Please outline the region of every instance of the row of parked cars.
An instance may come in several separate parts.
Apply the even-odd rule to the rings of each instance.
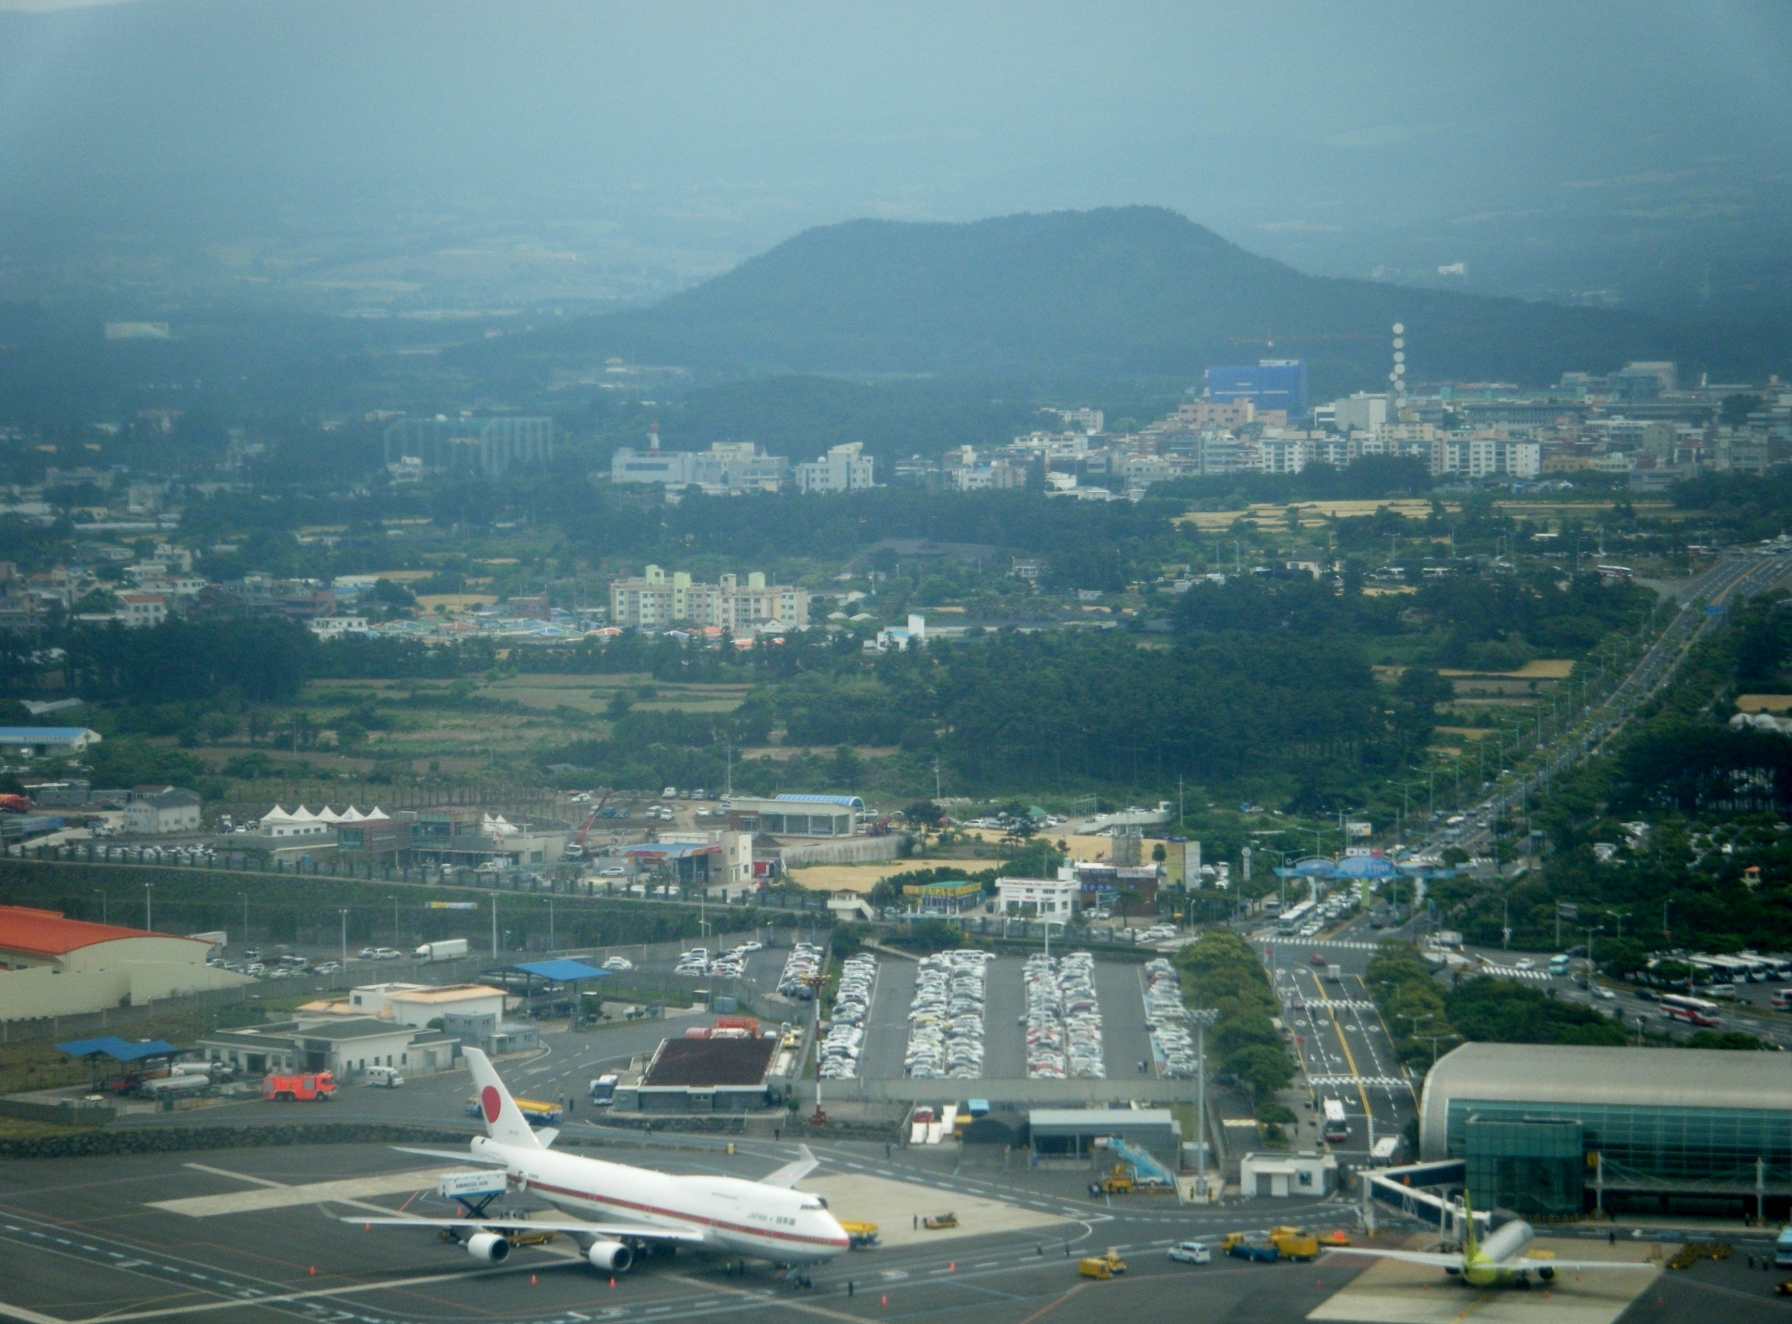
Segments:
[[[876,982],[877,966],[875,958],[866,953],[858,953],[846,960],[842,965],[830,1028],[821,1044],[819,1074],[824,1079],[845,1079],[857,1076],[859,1056],[863,1046],[865,1030],[864,1022],[868,1016]]]
[[[814,995],[813,981],[820,978],[824,954],[822,947],[806,942],[798,942],[793,947],[780,975],[778,992],[786,997],[801,1001],[811,1000]]]
[[[924,958],[918,965],[915,990],[909,1011],[910,1033],[904,1063],[906,1075],[919,1078],[977,1079],[983,1075],[986,963],[994,959],[993,953],[970,948],[937,953]]]
[[[1157,958],[1144,966],[1147,982],[1144,998],[1145,1021],[1152,1045],[1154,1058],[1161,1062],[1164,1075],[1173,1078],[1192,1078],[1197,1074],[1198,1062],[1178,975],[1169,959]]]
[[[1027,1009],[1020,1021],[1025,1028],[1028,1077],[1034,1079],[1104,1079],[1106,1074],[1103,1059],[1102,1019],[1093,976],[1093,954],[1079,951],[1057,959],[1038,954],[1028,957],[1023,972]]]
[[[674,969],[675,974],[698,977],[744,978],[746,960],[751,953],[762,949],[763,944],[750,940],[713,957],[705,947],[695,947],[682,953]]]

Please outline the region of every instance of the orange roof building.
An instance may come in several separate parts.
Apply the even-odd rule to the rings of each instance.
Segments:
[[[247,977],[205,964],[212,944],[199,939],[68,918],[60,912],[32,907],[0,905],[0,1020],[22,1020],[82,1014],[249,982]]]

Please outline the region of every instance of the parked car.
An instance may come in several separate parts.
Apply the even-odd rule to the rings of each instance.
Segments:
[[[603,969],[617,971],[625,971],[634,969],[634,963],[627,958],[617,955],[606,959],[603,963]]]
[[[1168,1258],[1175,1262],[1191,1264],[1207,1264],[1212,1262],[1212,1252],[1210,1246],[1205,1243],[1196,1241],[1184,1241],[1171,1246],[1168,1251]]]

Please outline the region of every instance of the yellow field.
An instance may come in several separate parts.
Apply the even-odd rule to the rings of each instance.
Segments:
[[[1328,520],[1369,517],[1384,509],[1410,520],[1426,520],[1432,512],[1432,502],[1422,499],[1396,499],[1383,501],[1365,500],[1303,501],[1284,503],[1254,503],[1241,511],[1189,512],[1177,517],[1175,522],[1188,524],[1205,533],[1224,532],[1241,519],[1260,527],[1285,527],[1288,509],[1295,509],[1302,527],[1318,527]],[[1451,512],[1460,511],[1459,503],[1445,502],[1444,509]]]
[[[416,599],[424,609],[433,612],[439,605],[452,612],[464,611],[474,607],[492,605],[498,601],[496,595],[477,593],[421,595]]]
[[[1736,706],[1741,712],[1748,713],[1764,712],[1775,713],[1783,713],[1792,710],[1792,695],[1756,694],[1746,694],[1737,697]]]
[[[1566,680],[1572,673],[1575,663],[1568,659],[1535,659],[1518,670],[1493,672],[1453,669],[1440,669],[1438,675],[1448,678],[1467,678],[1472,677],[1523,680]]]

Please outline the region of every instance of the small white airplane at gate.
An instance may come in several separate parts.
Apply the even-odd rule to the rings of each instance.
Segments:
[[[713,1175],[675,1175],[551,1150],[556,1130],[533,1131],[487,1057],[478,1049],[466,1048],[488,1135],[472,1139],[467,1153],[399,1147],[405,1152],[501,1167],[510,1190],[532,1192],[574,1218],[559,1220],[476,1213],[458,1219],[409,1216],[344,1218],[345,1223],[444,1230],[476,1259],[495,1264],[508,1258],[513,1234],[555,1232],[574,1238],[592,1267],[611,1274],[628,1270],[639,1249],[656,1244],[691,1247],[765,1259],[789,1268],[800,1283],[806,1283],[803,1269],[846,1252],[850,1241],[820,1195],[795,1190],[793,1186],[819,1164],[804,1146],[799,1159],[757,1181]]]

